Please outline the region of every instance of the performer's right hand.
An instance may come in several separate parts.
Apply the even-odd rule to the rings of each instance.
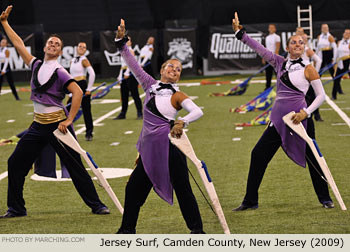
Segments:
[[[173,127],[170,132],[172,137],[180,138],[183,132],[184,125],[185,123],[181,120],[176,120]]]
[[[125,23],[123,19],[121,19],[120,26],[119,24],[116,36],[116,39],[120,39],[124,38],[125,34]]]
[[[238,15],[236,11],[235,13],[235,17],[236,18],[232,19],[232,27],[234,31],[235,33],[236,31],[241,29],[239,22]]]
[[[0,21],[3,22],[7,21],[8,18],[10,13],[12,10],[13,6],[11,5],[7,7],[5,11],[3,11],[0,17]]]
[[[66,134],[67,132],[67,128],[71,123],[72,125],[72,121],[68,119],[66,119],[66,120],[59,123],[58,128],[62,133]]]

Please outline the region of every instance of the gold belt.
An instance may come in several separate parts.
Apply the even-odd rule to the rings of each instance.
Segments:
[[[125,66],[121,67],[122,70],[126,70],[127,68],[127,66]]]
[[[344,55],[346,56],[340,57],[336,60],[338,61],[343,61],[349,59],[350,59],[350,55]]]
[[[74,77],[74,80],[77,81],[86,80],[86,76],[77,76],[79,77]]]
[[[331,47],[325,47],[320,49],[322,50],[320,51],[324,51],[333,50],[333,48]]]
[[[58,111],[49,113],[34,113],[34,121],[39,123],[42,124],[49,124],[61,121],[67,118],[63,109]]]

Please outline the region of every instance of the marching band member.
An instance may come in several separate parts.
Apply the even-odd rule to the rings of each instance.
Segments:
[[[33,164],[45,146],[50,144],[66,165],[75,187],[82,199],[92,210],[93,214],[108,214],[109,210],[100,200],[98,196],[92,180],[81,161],[80,155],[56,139],[52,132],[58,128],[61,132],[66,133],[68,129],[74,134],[71,124],[79,108],[82,97],[82,91],[65,69],[58,63],[57,58],[62,54],[63,43],[59,36],[54,34],[49,37],[45,44],[44,51],[45,55],[43,61],[36,58],[29,53],[26,49],[23,41],[10,26],[7,20],[13,6],[8,6],[6,10],[2,12],[0,17],[1,23],[8,37],[22,58],[26,65],[30,66],[32,71],[32,77],[30,82],[31,88],[31,99],[34,105],[34,121],[31,125],[26,133],[20,139],[14,151],[8,160],[8,195],[7,199],[8,211],[0,218],[8,218],[26,216],[27,212],[23,195],[23,190],[25,179]],[[72,104],[69,114],[62,103],[65,93],[72,93]]]
[[[71,61],[70,69],[70,73],[83,92],[84,96],[83,96],[81,105],[83,113],[86,130],[85,137],[87,141],[92,141],[93,137],[93,122],[91,110],[91,90],[93,89],[93,85],[95,80],[95,72],[85,54],[87,50],[86,42],[79,42],[77,48],[77,57],[74,57]],[[72,101],[71,97],[67,102],[69,105]],[[88,82],[86,81],[87,77],[87,74],[89,74],[89,78]],[[70,106],[66,107],[69,111]]]
[[[12,92],[15,97],[16,100],[20,100],[17,93],[16,88],[14,84],[12,73],[9,63],[10,52],[7,47],[7,38],[2,38],[0,44],[0,92],[1,94],[1,90],[4,76],[6,76],[8,82]]]
[[[349,71],[350,53],[350,29],[345,29],[342,40],[341,39],[338,43],[337,52],[337,59],[339,59],[337,66],[337,70],[335,76],[337,76],[347,71]],[[339,78],[335,80],[334,81],[332,92],[332,99],[335,100],[337,99],[337,93],[342,94],[343,94],[343,92],[340,84],[342,78]]]
[[[327,183],[321,178],[320,174],[323,174],[310,148],[306,145],[305,141],[295,134],[291,133],[288,127],[283,122],[282,117],[293,110],[297,113],[292,117],[295,124],[302,123],[307,130],[310,137],[314,138],[314,131],[308,122],[313,122],[307,119],[315,109],[319,107],[325,99],[325,95],[322,83],[318,74],[314,67],[308,62],[303,61],[302,56],[304,52],[304,42],[301,36],[295,35],[290,37],[287,42],[287,50],[290,56],[286,59],[268,50],[259,43],[248,36],[242,26],[240,26],[237,13],[235,13],[235,19],[232,20],[233,29],[237,38],[254,50],[269,63],[272,65],[277,73],[277,95],[271,113],[270,119],[271,121],[253,150],[251,156],[251,160],[245,197],[241,205],[232,211],[240,211],[258,208],[258,191],[264,174],[268,164],[281,145],[287,155],[298,165],[305,167],[307,161],[315,191],[321,204],[326,208],[333,208],[334,205],[329,195]],[[314,89],[316,94],[316,99],[309,105],[305,100],[305,95],[311,84]]]
[[[201,117],[203,113],[199,107],[185,94],[181,92],[175,83],[179,81],[182,69],[181,63],[175,59],[170,59],[163,64],[160,71],[161,77],[160,81],[156,80],[144,71],[130,52],[125,44],[128,39],[125,35],[125,26],[123,19],[119,25],[116,40],[116,45],[129,68],[143,88],[146,94],[145,100],[143,126],[137,145],[139,156],[136,167],[131,175],[126,187],[125,192],[124,212],[121,226],[118,231],[119,234],[135,233],[137,221],[140,209],[144,203],[152,187],[161,198],[170,204],[173,204],[173,189],[174,189],[179,203],[182,214],[188,227],[192,233],[203,233],[203,226],[198,206],[190,185],[186,160],[186,156],[169,141],[168,136],[170,132],[173,136],[180,137],[185,126]],[[176,119],[177,113],[183,108],[189,112],[186,116]]]

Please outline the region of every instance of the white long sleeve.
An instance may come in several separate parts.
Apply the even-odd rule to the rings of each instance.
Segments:
[[[316,80],[311,81],[311,85],[313,88],[315,92],[316,97],[314,101],[311,103],[309,107],[305,109],[305,112],[310,116],[312,112],[314,112],[317,108],[321,106],[325,99],[325,92],[323,86],[323,85],[320,79],[316,79]]]
[[[87,69],[87,72],[89,75],[88,85],[86,90],[89,91],[91,91],[93,89],[93,85],[95,81],[95,73],[93,68],[91,67],[93,66],[89,66],[85,69]]]
[[[334,63],[336,61],[337,53],[337,46],[335,42],[333,42],[332,41],[331,46],[333,49],[333,58],[332,59]]]
[[[177,118],[185,122],[185,126],[186,128],[188,124],[199,119],[203,114],[202,110],[189,98],[186,99],[181,102],[182,109],[183,108],[188,112],[189,112],[186,116],[182,117]]]

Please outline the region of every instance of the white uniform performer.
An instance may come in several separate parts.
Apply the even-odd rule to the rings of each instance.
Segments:
[[[151,59],[153,54],[153,44],[146,44],[141,50],[139,58],[139,63],[143,68],[147,62],[148,63]]]
[[[274,24],[270,24],[268,30],[269,28],[269,34],[265,39],[265,45],[268,50],[276,54],[279,54],[280,44],[281,41],[280,36],[275,33],[276,31],[276,27]],[[265,71],[266,77],[266,85],[265,90],[269,88],[271,86],[271,82],[274,70],[272,66],[268,66]],[[263,62],[264,63],[265,63],[264,59]]]
[[[153,45],[154,43],[154,37],[150,36],[152,37],[149,37],[146,44],[141,50],[139,59],[139,63],[147,73],[153,77],[154,77],[151,61],[153,55],[154,49]]]
[[[350,60],[350,29],[346,29],[343,34],[343,38],[342,40],[338,42],[337,55],[337,61],[338,59],[337,66],[337,70],[335,75],[337,76],[344,73],[349,70]],[[332,99],[335,100],[337,99],[337,93],[342,94],[343,94],[343,92],[340,84],[341,82],[341,77],[334,81],[332,93]]]
[[[91,141],[93,137],[93,123],[91,109],[91,90],[93,89],[93,85],[95,80],[95,74],[94,70],[85,55],[86,49],[86,44],[83,42],[79,43],[77,48],[78,56],[71,59],[70,73],[79,86],[82,90],[84,95],[82,99],[81,107],[83,112],[84,120],[86,128],[85,137],[87,141]],[[67,103],[71,103],[71,99],[69,99]],[[87,74],[89,75],[88,82],[87,81]]]
[[[71,60],[70,73],[75,80],[77,81],[82,80],[86,80],[87,74],[89,74],[89,79],[87,85],[86,91],[90,91],[93,89],[93,85],[95,81],[95,73],[93,68],[91,67],[93,66],[85,67],[83,66],[83,62],[84,60],[88,60],[86,56],[79,56],[77,57],[76,57]]]
[[[7,41],[4,37],[1,41],[0,46],[0,92],[1,94],[1,90],[3,81],[3,77],[6,76],[8,82],[12,92],[15,97],[16,100],[20,100],[19,99],[14,83],[11,70],[9,63],[9,59],[10,53],[7,47]]]
[[[335,63],[336,59],[337,52],[337,47],[333,36],[329,33],[329,29],[327,24],[323,24],[321,28],[322,33],[318,36],[317,44],[316,53],[322,60],[321,68],[322,68],[332,63]],[[334,77],[334,71],[333,67],[330,67],[329,70],[330,74]]]

